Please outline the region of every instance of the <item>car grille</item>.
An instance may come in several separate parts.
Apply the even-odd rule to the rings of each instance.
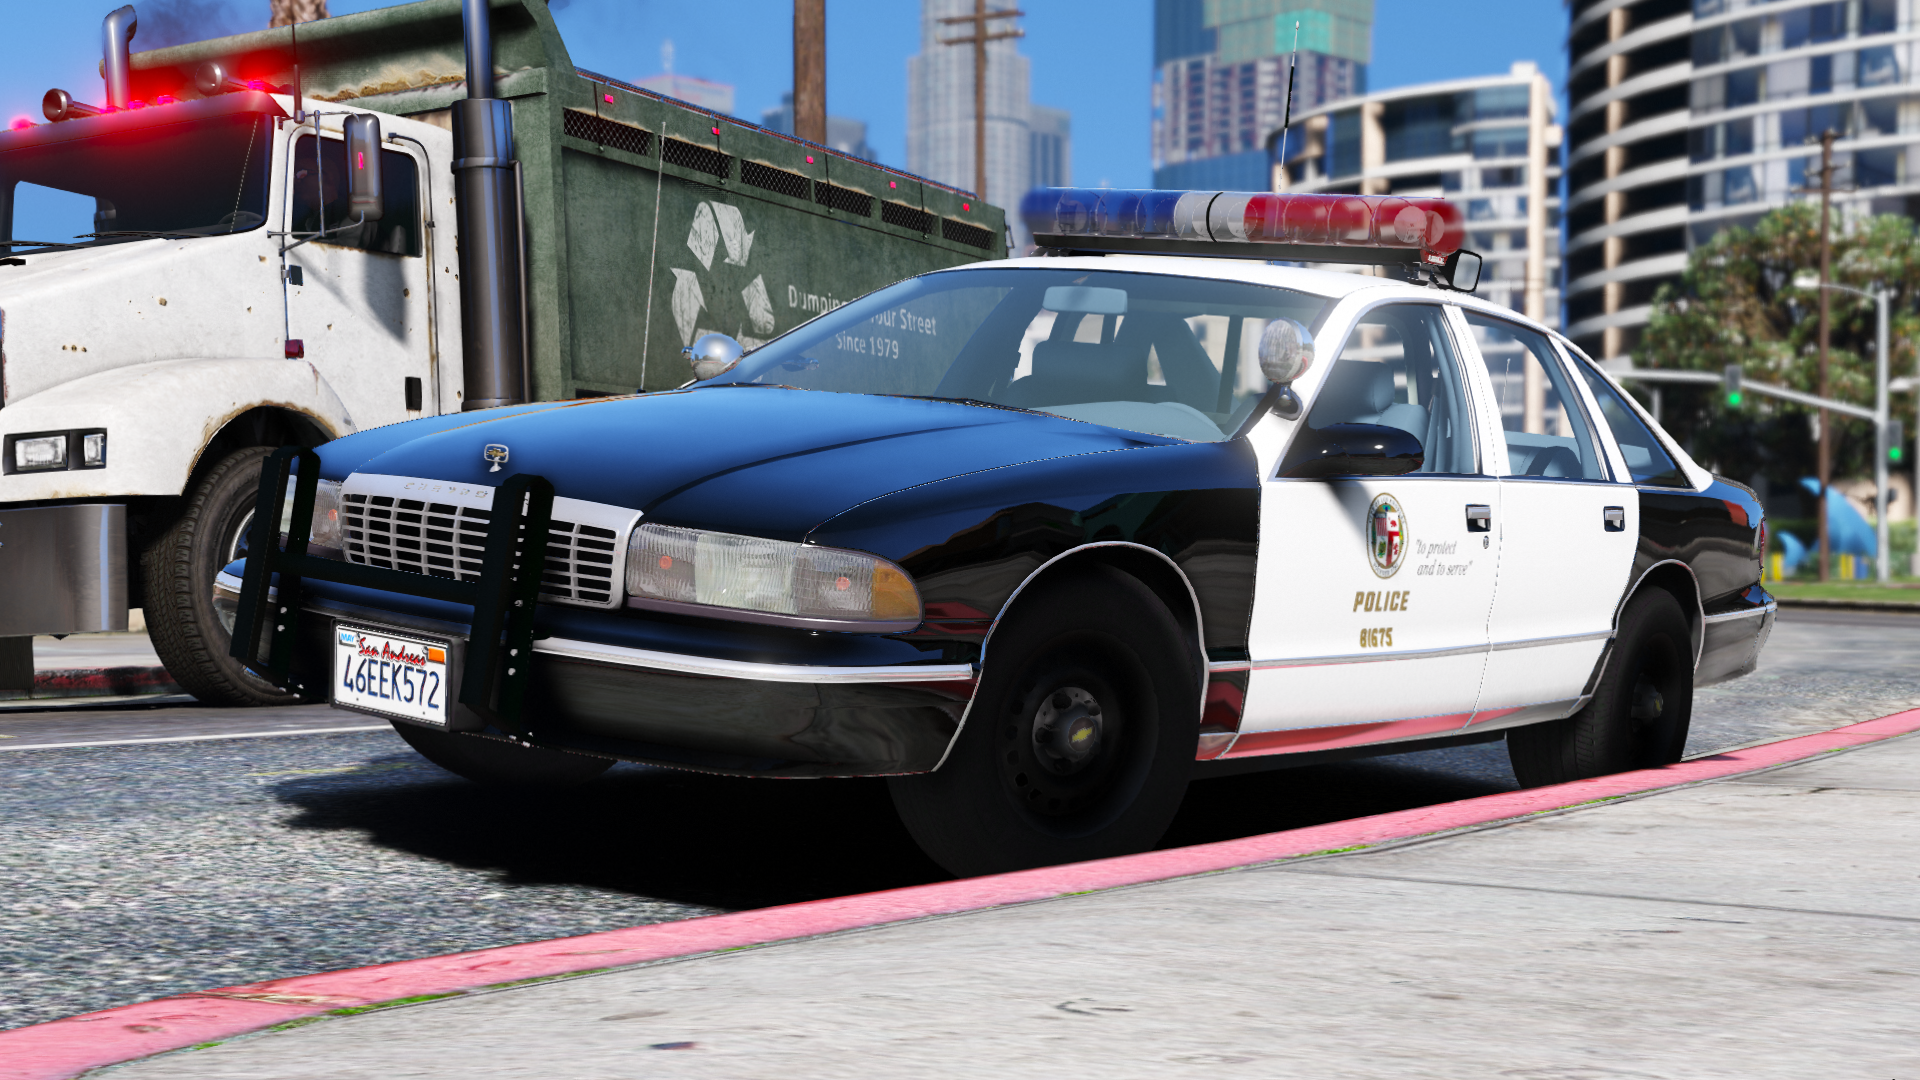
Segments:
[[[408,478],[353,476],[344,486],[342,502],[347,560],[355,563],[463,581],[475,581],[481,576],[486,536],[493,515],[490,508],[472,503],[491,500],[490,489],[460,489],[470,497],[454,503],[407,497]],[[576,500],[556,499],[550,527],[540,596],[547,601],[610,609],[621,601],[620,544],[639,515],[632,510]],[[411,487],[441,487],[431,481]]]

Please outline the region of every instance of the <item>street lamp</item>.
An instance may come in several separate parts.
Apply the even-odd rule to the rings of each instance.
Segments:
[[[1811,290],[1823,288],[1851,293],[1874,300],[1877,306],[1876,351],[1875,452],[1877,580],[1885,585],[1891,577],[1887,514],[1888,487],[1887,442],[1889,419],[1889,306],[1893,292],[1879,287],[1869,290],[1828,282],[1823,285],[1818,274],[1802,273],[1795,276],[1793,283],[1796,287]],[[1823,516],[1828,510],[1823,504],[1818,511]]]

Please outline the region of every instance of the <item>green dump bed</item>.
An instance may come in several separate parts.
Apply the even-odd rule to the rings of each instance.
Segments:
[[[491,0],[500,96],[511,100],[525,190],[534,397],[547,400],[672,387],[690,377],[680,349],[701,333],[718,330],[753,345],[871,290],[924,271],[1006,255],[1005,214],[965,192],[883,167],[574,67],[544,0]],[[148,101],[161,93],[193,98],[192,72],[204,60],[220,60],[236,77],[291,85],[296,56],[308,109],[339,102],[448,126],[447,110],[465,91],[459,0],[428,0],[355,15],[133,54],[133,95]],[[443,172],[431,178],[440,207],[452,181]],[[444,237],[454,215],[435,212]]]

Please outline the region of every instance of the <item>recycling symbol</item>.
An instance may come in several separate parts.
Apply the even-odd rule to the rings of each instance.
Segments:
[[[703,201],[697,204],[686,244],[705,272],[716,275],[724,274],[736,280],[745,273],[755,234],[747,230],[740,208],[725,203]],[[670,268],[675,278],[670,308],[684,347],[713,329],[701,325],[704,311],[710,320],[726,322],[728,313],[710,308],[698,273],[692,269]],[[775,330],[775,313],[762,275],[756,275],[739,293],[744,311],[734,313],[732,336],[748,349],[759,347]],[[726,253],[720,270],[715,271],[715,257],[723,246]],[[731,297],[723,293],[715,301],[731,309]],[[727,271],[725,267],[738,267],[738,271]]]

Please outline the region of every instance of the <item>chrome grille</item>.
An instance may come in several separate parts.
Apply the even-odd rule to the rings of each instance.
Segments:
[[[344,538],[348,561],[461,581],[475,581],[481,576],[487,531],[491,522],[491,488],[450,488],[462,498],[459,504],[407,497],[407,488],[430,490],[451,486],[403,477],[354,475],[343,488]],[[540,596],[547,601],[611,609],[623,599],[618,565],[622,541],[640,515],[633,510],[557,497],[549,532]]]

